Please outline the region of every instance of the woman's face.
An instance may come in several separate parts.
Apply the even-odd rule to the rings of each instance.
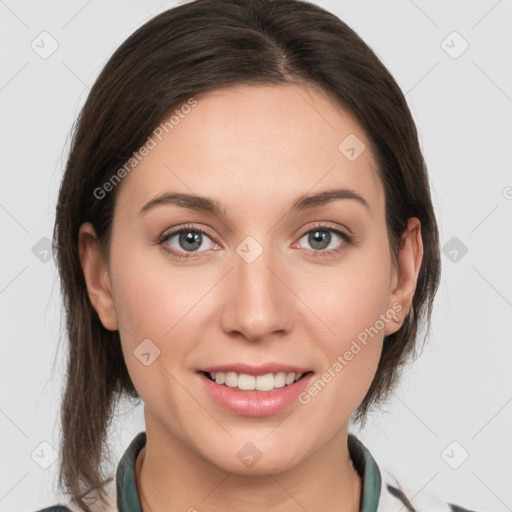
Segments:
[[[285,85],[268,87],[236,86],[196,97],[197,105],[180,111],[179,120],[155,139],[156,145],[122,181],[115,208],[108,269],[87,250],[81,251],[90,294],[105,327],[120,330],[123,353],[132,380],[145,405],[147,426],[227,471],[242,473],[276,472],[290,468],[333,440],[339,432],[346,432],[349,418],[365,396],[377,368],[384,337],[401,327],[391,319],[395,311],[402,319],[409,309],[422,249],[407,244],[401,272],[391,258],[385,222],[385,197],[367,137],[355,120],[320,91],[311,88]],[[216,400],[228,388],[208,380],[201,370],[222,365],[258,366],[267,364],[290,365],[311,372],[291,387],[266,392],[267,403],[258,403],[257,391],[232,391],[224,406]],[[244,448],[251,455],[263,454],[253,468],[243,464]],[[83,225],[82,240],[89,229]]]

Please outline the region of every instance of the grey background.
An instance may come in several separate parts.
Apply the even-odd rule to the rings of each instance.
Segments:
[[[420,358],[408,368],[384,412],[373,415],[364,431],[354,430],[382,466],[410,485],[414,497],[429,492],[480,511],[512,510],[512,381],[511,377],[512,263],[512,0],[453,0],[333,1],[315,2],[337,14],[373,48],[402,87],[418,127],[420,139],[431,177],[433,198],[444,248],[442,281],[434,311],[432,334]],[[1,343],[0,374],[0,511],[30,511],[56,503],[60,499],[54,488],[58,461],[53,459],[59,443],[58,407],[62,387],[64,345],[57,271],[49,250],[57,192],[66,157],[70,128],[93,82],[113,50],[141,24],[176,2],[119,0],[24,1],[0,0],[0,170],[1,176],[0,199],[0,321]],[[127,405],[121,410],[111,431],[113,465],[135,435],[144,428],[141,406],[132,411]],[[55,52],[44,59],[37,53],[51,49],[52,38],[59,44]],[[52,36],[39,36],[45,30]]]

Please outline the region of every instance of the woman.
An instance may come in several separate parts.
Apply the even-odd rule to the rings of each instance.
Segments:
[[[420,504],[387,478],[364,445],[347,430],[351,418],[363,424],[369,407],[386,399],[415,343],[420,322],[429,322],[440,273],[438,231],[430,196],[428,177],[411,114],[397,83],[369,47],[337,17],[314,5],[294,0],[195,0],[159,14],[131,35],[111,57],[92,89],[80,115],[60,191],[54,237],[66,309],[70,350],[66,390],[62,404],[61,483],[72,503],[45,510],[110,510],[155,512],[173,510],[313,511],[466,510],[440,501]],[[100,471],[106,430],[117,400],[124,395],[143,400],[146,429],[133,440],[120,461],[115,478],[105,478]]]

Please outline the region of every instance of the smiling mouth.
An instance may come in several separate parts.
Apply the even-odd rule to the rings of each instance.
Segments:
[[[210,381],[214,382],[218,385],[226,387],[236,391],[247,392],[268,392],[280,389],[292,385],[313,373],[312,371],[308,371],[301,374],[297,374],[290,373],[286,374],[282,372],[275,374],[269,374],[262,376],[258,379],[244,374],[239,381],[234,372],[206,372],[202,371],[201,373],[207,377]],[[231,373],[232,375],[227,377],[226,383],[226,374]]]

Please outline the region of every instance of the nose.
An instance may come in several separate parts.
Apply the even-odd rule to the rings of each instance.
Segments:
[[[247,260],[237,254],[234,257],[234,267],[225,281],[224,286],[225,298],[221,318],[223,331],[229,334],[237,333],[252,341],[260,341],[279,332],[281,336],[291,330],[294,302],[294,295],[290,288],[288,272],[283,269],[283,265],[278,265],[270,250],[265,249],[254,261]]]

